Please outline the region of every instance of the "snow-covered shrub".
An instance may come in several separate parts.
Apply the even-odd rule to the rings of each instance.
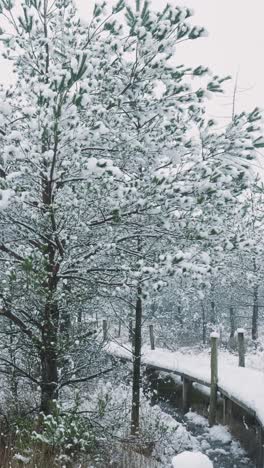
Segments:
[[[79,460],[83,459],[86,461],[95,454],[96,441],[90,424],[87,418],[78,414],[78,405],[74,406],[71,411],[63,412],[60,406],[56,404],[51,415],[40,414],[40,419],[25,419],[18,422],[7,458],[8,459],[7,466],[11,463],[14,468],[23,464],[23,466],[46,468],[47,466],[58,467],[72,466],[75,460]]]
[[[85,402],[84,408],[90,412],[94,412],[95,418],[99,417],[100,427],[103,437],[114,440],[119,439],[130,446],[134,442],[134,449],[153,457],[165,464],[170,462],[172,456],[181,451],[190,449],[194,449],[198,450],[197,441],[188,432],[184,426],[176,421],[173,417],[166,413],[158,406],[153,406],[148,398],[142,393],[141,397],[140,418],[140,434],[132,442],[130,435],[131,388],[122,384],[116,386],[109,382],[101,382],[96,390],[89,400]]]
[[[75,411],[67,413],[62,413],[59,406],[57,405],[55,410],[52,415],[42,415],[43,420],[41,430],[41,432],[33,431],[32,436],[32,442],[39,442],[55,449],[63,448],[66,452],[70,453],[76,450],[81,451],[89,451],[94,447],[95,439],[88,421],[79,415]]]

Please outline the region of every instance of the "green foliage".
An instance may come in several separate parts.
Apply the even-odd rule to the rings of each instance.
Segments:
[[[251,123],[261,120],[261,116],[259,108],[255,108],[251,113],[249,113],[248,117],[248,121]]]
[[[21,263],[22,268],[27,274],[31,272],[33,267],[33,259],[30,255],[29,257],[25,258],[22,264]]]
[[[228,76],[221,78],[217,76],[214,76],[212,81],[209,82],[207,86],[207,90],[211,92],[218,93],[223,93],[223,89],[221,86],[224,82],[230,80],[232,76]]]
[[[55,449],[61,448],[70,451],[89,451],[95,446],[95,439],[90,427],[88,421],[77,414],[76,409],[72,412],[66,413],[61,413],[61,408],[57,405],[53,413],[53,414],[47,416],[43,415],[41,432],[33,431],[32,436],[32,442],[39,442]]]
[[[264,140],[262,136],[258,137],[258,138],[254,140],[253,144],[255,148],[264,148]]]
[[[94,9],[93,12],[93,16],[95,17],[99,17],[102,13],[106,5],[106,2],[104,2],[100,4],[95,3]]]
[[[208,67],[200,66],[199,66],[193,70],[193,75],[196,76],[201,76],[205,75],[209,71]]]
[[[110,32],[110,33],[114,34],[115,32],[116,21],[110,21],[112,22],[108,21],[110,22],[106,22],[104,26],[104,28],[105,30]]]
[[[148,20],[149,16],[149,2],[147,1],[145,1],[142,9],[141,16],[143,20],[143,25]]]
[[[127,23],[130,28],[130,35],[131,33],[132,35],[136,20],[136,19],[131,8],[128,6],[127,6],[125,15],[127,22]]]
[[[120,213],[119,209],[114,209],[112,212],[113,222],[115,223],[119,223],[121,220]]]
[[[193,27],[189,33],[189,39],[193,40],[198,38],[202,36],[206,32],[205,28],[203,28]]]
[[[185,24],[182,24],[181,27],[178,28],[177,38],[178,40],[183,38],[187,36],[190,31],[190,27]]]
[[[10,11],[14,8],[15,4],[14,0],[1,0],[0,5],[0,12],[2,12],[4,10]]]
[[[75,83],[81,79],[84,75],[87,69],[87,54],[85,53],[84,52],[81,56],[77,57],[78,65],[78,70],[76,71],[75,72],[72,68],[71,71],[71,78],[68,83],[68,89]]]
[[[125,4],[124,0],[120,0],[115,4],[117,5],[113,6],[112,11],[113,14],[116,14],[123,10],[125,6]]]
[[[36,10],[40,9],[41,5],[41,0],[25,0],[25,5],[29,7],[33,6]]]
[[[24,14],[24,18],[20,17],[19,16],[18,20],[23,29],[28,33],[30,33],[32,29],[33,23],[33,17],[28,15],[27,7],[26,9],[24,6],[23,10]]]

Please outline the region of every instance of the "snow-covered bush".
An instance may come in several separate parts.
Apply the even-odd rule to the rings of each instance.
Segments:
[[[87,420],[76,413],[77,412],[62,413],[58,404],[53,414],[47,415],[43,415],[42,429],[41,432],[33,431],[32,435],[32,439],[34,442],[38,441],[45,445],[49,446],[55,449],[63,448],[67,452],[72,452],[76,450],[81,451],[87,451],[94,447],[95,439],[90,426]]]
[[[92,427],[88,420],[82,415],[78,414],[78,406],[76,405],[70,410],[66,412],[57,404],[54,404],[53,413],[48,415],[41,414],[37,419],[31,418],[26,418],[19,420],[10,446],[9,457],[12,461],[12,467],[20,466],[22,464],[30,467],[46,468],[47,466],[60,467],[70,466],[76,459],[80,460],[82,458],[87,460],[89,456],[93,457],[96,452],[96,442]]]

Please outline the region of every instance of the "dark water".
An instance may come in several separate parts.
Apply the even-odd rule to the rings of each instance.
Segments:
[[[208,424],[204,425],[198,424],[194,421],[188,419],[181,410],[173,408],[171,403],[158,401],[163,410],[175,418],[175,420],[184,424],[189,433],[199,441],[201,445],[201,451],[207,455],[213,463],[214,468],[255,468],[255,464],[249,459],[239,443],[239,442],[226,432],[222,430],[223,426],[217,426],[213,429],[208,428]],[[211,437],[215,432],[220,434],[220,438]]]

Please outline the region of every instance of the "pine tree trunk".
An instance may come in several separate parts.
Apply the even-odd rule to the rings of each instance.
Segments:
[[[57,302],[54,298],[57,291],[58,279],[57,274],[59,270],[59,264],[56,260],[57,252],[57,246],[55,246],[52,237],[48,232],[46,236],[48,240],[47,247],[46,280],[44,284],[46,297],[46,301],[43,312],[42,327],[42,346],[40,355],[41,367],[41,411],[47,414],[51,413],[54,406],[54,400],[58,400],[58,337],[60,325],[59,318],[59,311]],[[52,205],[51,184],[47,181],[43,181],[43,190],[42,194],[45,213],[48,213],[51,220],[51,228],[55,222]]]
[[[139,432],[140,420],[139,412],[140,410],[140,397],[141,375],[141,355],[142,335],[141,337],[142,329],[142,290],[139,285],[137,293],[136,309],[135,332],[133,350],[133,375],[132,398],[131,425],[131,435],[135,435]]]
[[[60,249],[62,248],[56,233],[56,226],[55,213],[53,208],[54,198],[52,190],[52,176],[50,181],[45,177],[42,178],[42,200],[44,207],[44,212],[45,216],[48,221],[45,234],[47,240],[46,249],[46,279],[44,284],[46,299],[43,311],[42,326],[42,345],[40,353],[41,371],[41,411],[45,414],[51,414],[54,407],[54,403],[58,398],[58,338],[60,327],[58,302],[54,299],[57,292],[58,280],[58,273],[60,266],[58,253],[62,256]],[[43,151],[47,148],[46,142],[43,142]]]
[[[58,343],[58,333],[59,319],[58,308],[56,303],[47,303],[45,309],[45,319],[42,331],[42,340],[41,363],[41,372],[42,376],[41,391],[41,411],[45,414],[51,414],[54,407],[54,403],[58,398],[58,353],[57,349]]]

